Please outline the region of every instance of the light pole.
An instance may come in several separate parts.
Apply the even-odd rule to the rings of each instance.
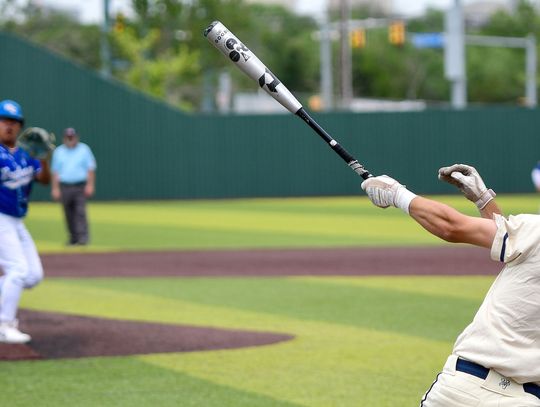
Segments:
[[[320,55],[321,75],[320,79],[321,85],[322,106],[324,110],[331,110],[333,107],[333,84],[332,61],[332,52],[330,31],[328,13],[328,0],[323,0],[321,17],[320,20]]]
[[[341,107],[344,109],[349,109],[352,101],[352,73],[351,65],[352,67],[349,33],[350,7],[349,0],[340,0],[340,63]]]
[[[101,28],[100,50],[101,54],[101,74],[105,77],[109,77],[111,74],[111,57],[109,39],[110,22],[109,15],[109,0],[103,0],[103,20]]]
[[[465,64],[465,31],[462,7],[460,0],[455,0],[454,5],[446,14],[445,25],[446,36],[445,55],[445,75],[447,79],[451,81],[451,104],[453,108],[460,109],[465,108],[467,104],[467,82]]]

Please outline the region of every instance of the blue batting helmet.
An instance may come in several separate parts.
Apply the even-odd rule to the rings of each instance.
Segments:
[[[22,109],[20,105],[16,102],[12,100],[4,100],[0,102],[0,118],[6,118],[15,120],[19,122],[23,125],[24,123],[24,119]]]

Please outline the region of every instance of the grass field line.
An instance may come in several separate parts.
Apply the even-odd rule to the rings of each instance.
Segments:
[[[248,348],[229,351],[218,351],[207,354],[192,353],[171,357],[167,355],[153,355],[139,357],[147,363],[180,372],[215,383],[274,397],[279,394],[279,399],[308,406],[357,406],[359,402],[371,399],[374,394],[383,392],[393,380],[407,387],[407,377],[398,377],[402,363],[413,364],[427,384],[439,367],[438,363],[450,348],[450,344],[367,330],[347,329],[335,331],[331,326],[321,326],[317,329],[318,335],[311,337],[304,337],[289,344],[282,344],[259,348]],[[418,383],[410,384],[417,389],[401,396],[401,400],[418,400],[424,389]],[[395,403],[398,394],[393,394],[388,401]],[[385,365],[381,368],[381,355],[384,355]],[[287,358],[281,357],[286,350]],[[423,350],[420,358],[418,349]]]
[[[292,279],[317,284],[327,284],[347,286],[356,286],[370,288],[381,288],[398,292],[403,292],[430,295],[438,297],[459,298],[471,300],[477,300],[484,297],[495,278],[487,276],[394,276],[390,278],[386,277],[366,276],[361,278],[344,276],[326,276],[320,277],[300,276],[298,277],[289,277]]]
[[[151,294],[136,294],[103,287],[90,287],[83,281],[74,285],[71,281],[54,280],[53,282],[44,282],[40,290],[30,291],[23,299],[21,306],[30,309],[104,318],[175,324],[184,324],[229,329],[241,329],[259,331],[268,331],[308,336],[313,332],[325,331],[325,336],[338,340],[340,335],[332,336],[333,332],[346,330],[366,332],[372,329],[353,326],[338,322],[319,321],[311,319],[300,319],[287,316],[279,312],[274,314],[270,312],[252,311],[224,305],[213,306],[186,300],[166,298]],[[401,337],[419,338],[413,335],[400,334]],[[396,334],[392,330],[388,334]],[[54,303],[49,299],[54,298]]]
[[[25,372],[25,363],[4,363],[0,378],[3,382],[7,375],[37,379],[38,388],[47,366],[56,366],[53,378],[65,372],[63,381],[76,380],[61,386],[72,395],[76,394],[80,375],[91,369],[100,377],[110,371],[116,373],[115,379],[108,378],[130,401],[129,388],[134,381],[141,390],[138,406],[155,405],[148,401],[162,395],[155,388],[161,383],[192,383],[191,378],[201,379],[195,382],[212,391],[231,389],[242,393],[263,395],[272,400],[304,406],[356,406],[363,402],[365,406],[389,407],[415,405],[440,369],[452,346],[454,333],[444,334],[445,339],[436,339],[392,330],[391,324],[401,319],[417,320],[420,325],[433,326],[430,317],[419,313],[431,310],[422,304],[392,316],[403,308],[398,303],[388,308],[388,302],[404,300],[392,288],[393,277],[389,277],[385,284],[382,278],[368,278],[367,287],[360,287],[364,278],[350,280],[351,284],[334,284],[324,280],[313,284],[312,278],[230,279],[135,279],[109,279],[45,280],[39,288],[24,293],[22,306],[27,308],[106,318],[279,332],[297,335],[294,340],[268,346],[219,351],[146,355],[142,356],[77,360],[33,362],[31,372]],[[389,313],[390,325],[381,324],[377,328],[316,319],[320,311],[332,308],[337,315],[349,312],[346,307],[353,307],[353,313],[373,314],[380,305],[373,300],[378,299],[386,304],[383,314]],[[428,277],[426,281],[419,277],[416,281],[424,295],[417,297],[411,292],[410,305],[417,301],[435,301],[440,291],[434,278]],[[81,389],[81,398],[115,405],[95,378]],[[313,308],[314,320],[287,315],[279,306],[268,303],[269,308],[261,308],[259,302],[265,302],[274,297],[277,304]],[[453,312],[438,317],[446,324],[457,325],[447,317],[455,318],[457,306],[466,306],[463,321],[470,320],[474,311],[471,304],[452,301],[447,303],[442,295],[437,301]],[[244,292],[247,309],[230,306],[245,300],[238,298],[238,292]],[[467,278],[449,279],[454,288],[466,283]],[[473,284],[478,286],[469,293],[482,290],[482,281],[472,277]],[[20,385],[5,393],[16,399]],[[33,393],[45,396],[50,389],[44,387]],[[368,299],[356,295],[357,287],[359,295],[374,291]],[[185,296],[194,300],[173,297],[178,293]],[[290,302],[293,295],[298,295],[298,302]],[[211,298],[215,303],[200,302]],[[327,302],[319,304],[321,298],[327,298]],[[221,406],[218,401],[210,405]]]

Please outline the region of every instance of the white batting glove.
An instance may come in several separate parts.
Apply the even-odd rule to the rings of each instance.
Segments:
[[[486,187],[484,182],[475,168],[471,166],[463,164],[455,164],[451,166],[440,168],[438,174],[438,178],[459,188],[466,198],[474,203],[480,211],[496,196],[494,191]]]
[[[382,176],[372,177],[362,182],[361,187],[367,194],[372,203],[378,207],[385,208],[392,206],[399,208],[408,214],[409,214],[409,207],[411,202],[417,195],[406,189],[406,187],[394,179],[383,174]]]

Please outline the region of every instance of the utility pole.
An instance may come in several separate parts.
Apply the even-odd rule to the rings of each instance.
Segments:
[[[349,109],[352,101],[352,77],[351,70],[352,65],[349,32],[349,23],[351,12],[349,0],[340,0],[340,63],[341,107],[344,109]]]
[[[526,48],[526,75],[527,79],[526,84],[526,102],[527,106],[533,108],[537,106],[537,89],[536,85],[537,71],[537,54],[536,39],[533,34],[529,34],[526,40],[527,41]]]
[[[101,57],[101,72],[102,76],[106,77],[110,77],[111,73],[111,57],[109,39],[110,24],[109,11],[109,0],[103,0],[103,8],[104,12],[103,17],[103,21],[101,27],[100,49]]]
[[[466,107],[467,103],[467,82],[465,64],[465,31],[462,7],[460,0],[455,0],[454,5],[446,14],[445,26],[446,35],[445,58],[445,77],[452,82],[451,95],[451,104],[454,109],[462,109]]]
[[[332,53],[330,32],[328,10],[328,0],[323,0],[322,11],[320,22],[320,28],[321,35],[320,40],[320,44],[321,86],[322,105],[323,109],[327,111],[333,109],[333,84],[332,61]]]

